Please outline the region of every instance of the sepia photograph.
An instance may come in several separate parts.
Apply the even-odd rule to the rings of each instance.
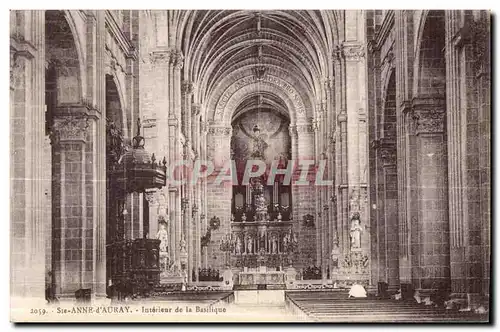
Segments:
[[[491,323],[492,277],[491,161],[492,84],[491,10],[294,9],[201,9],[90,9],[10,10],[9,176],[10,203],[9,262],[10,321],[14,323],[66,322],[359,323]]]

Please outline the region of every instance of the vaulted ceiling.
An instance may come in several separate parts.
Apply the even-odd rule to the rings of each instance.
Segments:
[[[211,10],[209,11],[189,11],[185,17],[183,30],[182,49],[184,56],[184,78],[195,82],[198,90],[197,101],[202,102],[221,97],[222,91],[237,80],[247,76],[271,74],[284,80],[298,92],[306,105],[314,106],[321,95],[324,80],[333,76],[331,61],[331,56],[337,36],[336,14],[332,11],[219,11]],[[268,95],[265,99],[279,107],[285,103],[274,96]],[[255,96],[244,96],[242,102],[250,103],[259,97]],[[237,109],[249,109],[248,105]]]

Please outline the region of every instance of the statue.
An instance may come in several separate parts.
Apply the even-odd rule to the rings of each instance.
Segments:
[[[156,236],[156,239],[160,240],[160,250],[159,254],[160,258],[160,266],[162,270],[167,270],[168,268],[168,240],[169,236],[167,228],[167,224],[163,217],[160,217],[159,224],[159,229]]]
[[[248,252],[246,253],[250,254],[253,253],[252,250],[253,249],[252,238],[249,236],[247,239],[247,250]]]
[[[183,234],[181,241],[180,242],[180,251],[181,253],[185,253],[186,251],[186,244],[187,246],[186,242],[185,237]]]
[[[283,238],[283,247],[285,250],[286,251],[288,250],[288,246],[290,241],[290,235],[287,233]]]
[[[357,249],[361,248],[361,236],[362,228],[359,224],[359,219],[355,218],[352,219],[352,224],[350,229],[351,249]]]
[[[257,124],[253,128],[254,135],[250,138],[254,139],[253,150],[251,154],[251,157],[258,159],[263,159],[265,158],[264,154],[269,145],[265,142],[264,138],[266,137],[264,134],[260,136],[260,130]]]
[[[236,242],[236,247],[235,245],[236,250],[236,254],[239,255],[242,253],[242,244],[240,236],[238,236]]]
[[[277,239],[276,235],[273,235],[272,240],[271,246],[272,250],[272,253],[275,254],[277,253]]]

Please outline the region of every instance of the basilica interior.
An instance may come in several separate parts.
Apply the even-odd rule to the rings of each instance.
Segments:
[[[487,11],[365,10],[222,10],[14,10],[10,12],[11,295],[18,297],[73,299],[79,291],[92,299],[159,293],[166,290],[195,291],[281,290],[328,291],[360,284],[370,293],[394,293],[430,295],[442,292],[466,305],[487,303],[490,295],[491,198],[490,151],[490,17]],[[264,166],[267,170],[246,180],[249,160]]]

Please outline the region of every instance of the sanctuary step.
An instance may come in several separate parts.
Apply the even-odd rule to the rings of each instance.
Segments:
[[[443,308],[438,308],[421,304],[392,300],[382,300],[371,298],[354,298],[348,299],[348,291],[344,290],[340,291],[311,292],[305,291],[292,291],[286,292],[286,300],[290,306],[294,306],[301,311],[311,319],[320,322],[381,322],[379,323],[397,322],[488,322],[488,314],[477,314],[470,312],[460,312],[456,310],[447,310]]]
[[[171,292],[159,293],[154,293],[144,299],[149,300],[156,302],[164,302],[187,303],[199,303],[214,304],[220,302],[232,302],[233,292],[202,292],[186,291],[182,292],[178,291]]]

